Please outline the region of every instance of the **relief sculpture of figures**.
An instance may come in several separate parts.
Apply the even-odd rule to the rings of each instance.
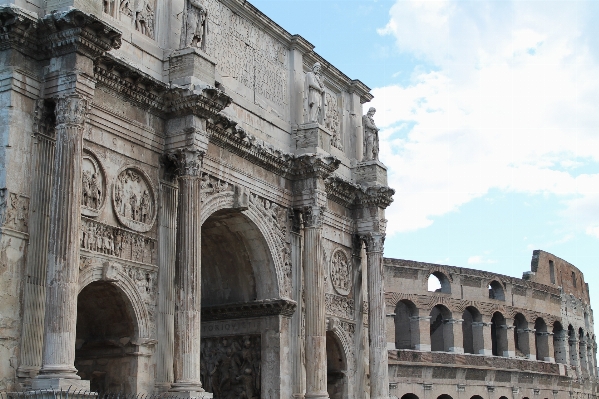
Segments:
[[[135,11],[135,29],[138,31],[151,38],[154,38],[154,11],[148,0],[138,0],[138,2]]]
[[[307,123],[319,122],[322,108],[322,98],[324,91],[324,85],[322,81],[322,77],[320,72],[321,68],[321,64],[317,62],[313,66],[311,72],[306,73],[304,91],[306,98],[306,105]]]
[[[204,38],[205,40],[207,13],[200,0],[186,0],[186,5],[183,16],[180,47],[185,48],[190,47],[203,48]]]
[[[376,125],[374,121],[373,117],[376,111],[372,106],[368,111],[366,115],[363,116],[364,140],[364,154],[363,161],[374,160],[378,161],[379,145],[379,139],[378,134],[379,130]]]

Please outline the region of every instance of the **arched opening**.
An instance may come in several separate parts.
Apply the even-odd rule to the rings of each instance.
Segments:
[[[553,339],[554,355],[556,363],[567,364],[567,358],[568,360],[567,351],[567,336],[566,332],[559,321],[555,321],[553,327]]]
[[[437,305],[431,310],[430,317],[431,315],[430,324],[430,331],[431,351],[449,351],[449,348],[453,347],[453,334],[452,325],[446,322],[451,319],[451,313],[448,308],[442,305]]]
[[[482,397],[478,395],[475,395],[470,398],[471,399],[483,399]]]
[[[502,396],[498,399],[509,399],[507,397],[503,396]]]
[[[571,365],[574,366],[578,365],[579,354],[578,351],[577,338],[576,333],[571,323],[568,327],[568,339],[570,356],[569,359]]]
[[[275,332],[281,327],[281,313],[285,307],[275,306],[280,297],[274,258],[264,235],[252,218],[252,214],[230,210],[221,210],[210,215],[202,225],[201,236],[202,353],[201,357],[202,381],[207,391],[213,393],[215,399],[223,399],[231,397],[261,397],[266,392],[281,389],[278,381],[267,376],[262,370],[268,369],[278,373],[280,368],[281,351],[284,346],[282,335]],[[262,362],[270,359],[267,369]],[[265,305],[272,302],[272,306]]]
[[[445,394],[438,396],[437,399],[453,399],[450,395],[446,394]]]
[[[492,319],[491,331],[492,347],[492,352],[493,356],[507,356],[508,347],[507,344],[507,329],[505,317],[499,312],[494,312]]]
[[[408,300],[401,300],[397,305],[395,311],[395,344],[397,349],[414,349],[417,343],[413,336],[412,327],[412,317],[419,315],[415,304]]]
[[[327,368],[327,389],[330,399],[342,399],[347,397],[347,391],[346,362],[343,349],[338,339],[332,331],[327,331],[326,336]]]
[[[488,287],[489,293],[489,298],[492,299],[504,301],[505,299],[505,295],[503,285],[499,282],[494,280],[490,283]]]
[[[548,339],[549,335],[547,330],[547,326],[545,322],[542,318],[537,318],[535,322],[535,340],[536,356],[538,360],[548,361],[550,357],[549,352]]]
[[[409,393],[404,395],[400,398],[403,399],[418,399],[420,398],[416,395],[412,393]]]
[[[482,317],[479,311],[471,306],[466,308],[462,316],[463,321],[462,324],[463,341],[464,353],[479,354],[481,349],[484,349],[482,322]]]
[[[75,365],[81,378],[85,380],[90,380],[90,387],[92,391],[103,392],[122,392],[126,394],[138,393],[137,379],[139,357],[134,354],[139,351],[135,341],[136,335],[136,325],[135,316],[129,300],[121,289],[109,282],[97,281],[86,286],[78,295],[77,312]]]
[[[514,340],[515,344],[516,356],[523,357],[529,357],[530,353],[529,338],[529,331],[528,323],[524,315],[518,312],[514,318]]]
[[[451,286],[449,280],[446,275],[438,271],[436,271],[429,275],[428,282],[428,292],[432,292],[451,293]]]

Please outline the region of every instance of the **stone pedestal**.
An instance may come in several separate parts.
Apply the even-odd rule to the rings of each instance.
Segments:
[[[320,153],[327,154],[331,152],[331,134],[317,123],[308,123],[299,125],[299,127],[293,129],[293,138],[295,142],[295,154],[301,154],[312,153],[316,154]]]
[[[77,312],[77,299],[79,287],[79,237],[82,182],[81,178],[82,170],[83,128],[87,107],[87,100],[76,96],[58,98],[56,105],[56,142],[53,175],[54,184],[52,189],[48,252],[46,300],[46,311],[44,325],[44,341],[41,371],[33,385],[35,389],[59,389],[79,383],[80,378],[74,366]]]
[[[374,186],[387,186],[387,169],[380,161],[374,160],[366,161],[358,163],[354,170],[356,181],[357,183],[367,187]]]
[[[410,318],[411,324],[411,328],[412,340],[415,344],[413,349],[423,351],[431,351],[430,330],[430,324],[431,316],[413,316]]]
[[[385,340],[385,308],[383,274],[383,251],[385,234],[379,233],[371,233],[363,237],[366,243],[367,253],[367,268],[369,319],[369,357],[371,392],[370,399],[389,399],[388,358],[387,346]]]
[[[191,85],[206,85],[215,86],[215,71],[216,61],[198,48],[189,47],[184,49],[177,50],[170,55],[169,60],[169,77],[170,83],[176,85],[187,88]]]
[[[325,306],[325,273],[322,261],[322,208],[318,206],[306,208],[304,212],[305,227],[304,232],[304,256],[306,315],[305,320],[305,329],[306,339],[305,343],[306,357],[306,398],[328,398],[327,385],[326,325]]]

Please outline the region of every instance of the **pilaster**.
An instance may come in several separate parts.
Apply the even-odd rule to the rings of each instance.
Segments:
[[[445,321],[445,327],[447,334],[444,334],[444,338],[448,341],[445,343],[445,347],[449,348],[449,352],[458,353],[464,353],[463,342],[463,332],[462,327],[463,319],[449,319]]]
[[[554,344],[555,362],[562,364],[568,364],[569,352],[568,338],[565,330],[562,330],[554,335]]]
[[[295,209],[292,214],[291,249],[292,265],[296,265],[292,270],[293,299],[297,304],[296,310],[291,318],[291,325],[290,325],[292,337],[291,344],[292,378],[292,392],[294,398],[299,399],[304,397],[306,390],[305,338],[302,327],[302,323],[305,311],[303,297],[304,287],[303,278],[302,255],[304,247],[302,233],[302,226],[303,222],[302,213]]]
[[[506,317],[506,322],[504,326],[501,326],[501,328],[506,330],[506,349],[503,353],[503,357],[515,357],[516,354],[515,349],[515,345],[514,330],[515,328],[513,319],[507,319]]]
[[[489,319],[488,321],[474,322],[472,323],[473,335],[473,345],[474,353],[486,356],[492,356],[492,350],[491,329],[492,323]]]
[[[431,351],[430,330],[430,324],[431,316],[410,316],[411,328],[412,340],[415,344],[413,349],[421,351]]]

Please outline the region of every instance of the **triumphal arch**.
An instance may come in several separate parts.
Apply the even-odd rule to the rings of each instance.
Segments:
[[[1,119],[0,176],[0,390],[31,392],[66,388],[139,394],[163,392],[182,397],[247,398],[389,398],[382,255],[386,223],[384,211],[392,200],[393,190],[387,186],[386,168],[378,160],[378,134],[368,86],[347,76],[320,56],[306,39],[287,32],[244,0],[2,0],[0,8]]]

